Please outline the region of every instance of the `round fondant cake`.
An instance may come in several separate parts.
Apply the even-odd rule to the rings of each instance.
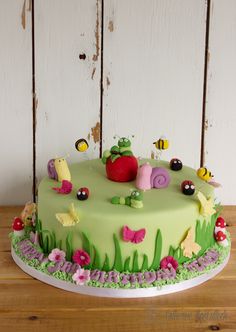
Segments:
[[[209,180],[212,176],[206,168],[197,171],[184,165],[176,157],[169,162],[149,159],[136,159],[131,152],[129,140],[122,139],[118,145],[105,152],[102,159],[89,160],[68,166],[64,158],[51,159],[48,164],[48,176],[41,181],[38,190],[38,205],[28,202],[21,216],[14,219],[12,238],[12,253],[15,260],[25,271],[39,279],[58,287],[77,292],[103,296],[125,297],[148,296],[168,293],[192,287],[210,278],[221,270],[228,260],[230,245],[230,241],[225,222],[220,216],[221,206],[215,203],[213,185]]]

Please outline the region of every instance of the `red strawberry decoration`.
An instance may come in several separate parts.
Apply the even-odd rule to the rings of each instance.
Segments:
[[[111,157],[108,158],[106,162],[106,171],[108,179],[109,179],[116,182],[128,182],[134,180],[136,177],[138,168],[138,164],[137,159],[133,156],[121,156],[114,161],[111,160]]]

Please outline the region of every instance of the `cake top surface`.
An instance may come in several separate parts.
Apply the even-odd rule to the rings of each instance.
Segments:
[[[164,189],[155,189],[143,192],[143,197],[144,207],[138,210],[125,207],[121,209],[117,206],[110,204],[112,196],[124,197],[129,196],[135,188],[135,181],[127,182],[118,182],[110,181],[106,176],[106,170],[100,159],[95,159],[73,164],[69,166],[73,188],[72,192],[68,195],[57,195],[52,189],[56,184],[55,180],[45,177],[41,182],[39,188],[39,195],[41,188],[44,192],[45,199],[48,199],[52,205],[60,200],[62,209],[68,210],[68,205],[74,202],[76,207],[80,210],[80,206],[85,215],[88,211],[91,216],[93,212],[97,214],[112,213],[116,213],[119,209],[119,215],[123,214],[127,216],[137,213],[141,214],[156,213],[157,210],[161,212],[167,212],[173,209],[180,209],[187,205],[199,207],[199,201],[196,194],[199,190],[207,197],[213,197],[214,188],[204,181],[199,178],[195,170],[189,167],[185,166],[178,172],[171,170],[168,162],[149,159],[140,159],[139,164],[141,165],[147,162],[153,167],[162,167],[167,169],[170,175],[171,179],[169,186]],[[190,180],[194,183],[196,190],[195,194],[191,196],[183,195],[180,188],[181,184],[185,180]],[[87,187],[90,192],[90,196],[88,200],[81,202],[76,197],[77,192],[80,187]]]

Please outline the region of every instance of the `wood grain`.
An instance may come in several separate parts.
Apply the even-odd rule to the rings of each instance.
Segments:
[[[16,266],[10,256],[10,240],[4,240],[10,230],[11,219],[21,211],[21,207],[0,207],[0,243],[5,243],[7,251],[0,247],[0,325],[2,330],[8,332],[14,331],[18,332],[39,331],[45,330],[50,331],[106,331],[175,331],[179,329],[183,331],[208,331],[217,330],[234,332],[236,328],[236,269],[235,265],[236,255],[236,207],[224,207],[223,214],[229,224],[228,228],[231,234],[232,242],[231,258],[225,269],[213,279],[195,288],[182,292],[154,298],[142,299],[119,299],[99,298],[70,293],[42,283],[27,275]]]
[[[215,180],[223,185],[219,190],[217,195],[221,200],[222,204],[236,204],[236,197],[234,191],[236,186],[235,167],[235,143],[236,137],[235,132],[236,115],[234,106],[236,103],[236,86],[235,82],[236,72],[236,61],[235,63],[236,53],[235,35],[236,27],[236,3],[234,0],[220,1],[212,0],[209,39],[209,51],[207,93],[206,113],[205,134],[205,163],[212,171],[215,176]]]
[[[31,12],[29,9],[29,2],[25,0],[15,0],[11,1],[0,1],[0,62],[1,66],[0,83],[1,90],[0,107],[0,122],[1,126],[0,135],[0,147],[1,163],[0,182],[1,186],[0,193],[0,204],[20,204],[31,199],[32,195],[33,171],[33,161],[32,154],[33,150],[32,141],[32,64],[31,25]]]
[[[183,0],[177,1],[166,0],[168,1],[156,0],[148,1],[148,6],[146,0],[136,1],[113,0],[105,3],[104,10],[104,98],[103,126],[104,150],[114,144],[113,135],[117,134],[121,136],[136,136],[132,139],[134,152],[140,156],[150,157],[155,149],[152,143],[163,134],[170,140],[170,149],[163,153],[163,158],[168,159],[177,156],[182,159],[185,164],[198,168],[200,163],[201,141],[202,98],[203,82],[205,33],[206,1]]]
[[[99,133],[96,129],[100,127],[100,64],[101,54],[100,50],[101,36],[101,0],[80,1],[76,0],[50,0],[45,2],[35,1],[35,48],[36,92],[38,103],[36,114],[37,125],[36,130],[36,170],[38,182],[47,173],[46,166],[49,159],[66,155],[69,162],[98,157],[100,148]],[[74,147],[75,141],[80,138],[88,139],[90,147],[87,153],[79,154]]]

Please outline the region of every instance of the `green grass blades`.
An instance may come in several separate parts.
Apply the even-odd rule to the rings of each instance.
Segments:
[[[70,232],[67,234],[66,241],[66,260],[71,261],[72,261],[73,250],[72,239],[72,232]]]
[[[149,269],[157,270],[158,269],[160,264],[160,260],[162,248],[162,237],[161,232],[158,228],[155,241],[155,245],[154,256],[153,261]]]
[[[120,245],[116,235],[114,234],[113,233],[113,237],[115,248],[115,255],[113,267],[114,270],[121,272],[123,269],[122,257],[121,252]]]

